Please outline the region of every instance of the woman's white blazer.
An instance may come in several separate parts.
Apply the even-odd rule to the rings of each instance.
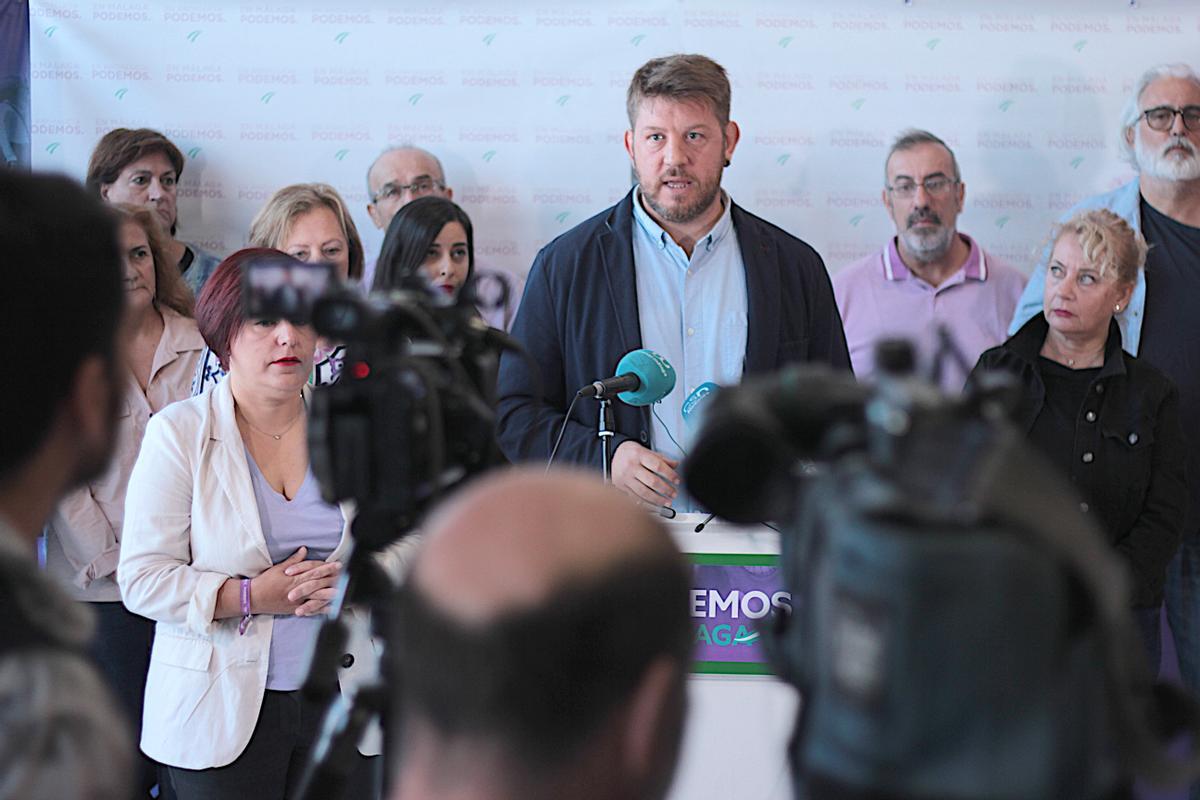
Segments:
[[[228,765],[242,753],[255,727],[265,689],[273,616],[255,615],[243,636],[238,633],[239,618],[213,620],[219,587],[230,577],[253,577],[273,566],[261,526],[243,441],[236,423],[230,383],[227,379],[202,395],[170,405],[151,419],[126,492],[125,524],[117,576],[126,608],[157,622],[145,696],[141,750],[156,761],[181,768],[198,769]],[[352,616],[352,633],[338,677],[343,692],[378,675],[379,649],[371,637],[366,613],[347,609]],[[342,560],[348,553],[350,513],[343,507],[344,529],[330,560]],[[381,744],[377,725],[358,744],[364,755],[378,754]],[[390,553],[383,566],[395,577],[399,572],[405,546]]]

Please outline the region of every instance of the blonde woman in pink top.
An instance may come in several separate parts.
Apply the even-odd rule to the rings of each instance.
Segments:
[[[117,420],[114,456],[106,473],[63,498],[46,531],[46,567],[76,599],[90,603],[98,622],[92,650],[135,729],[140,728],[144,689],[154,628],[152,622],[125,610],[115,575],[119,556],[126,489],[150,416],[189,394],[192,375],[204,343],[193,317],[193,297],[175,263],[166,256],[165,234],[151,209],[121,204],[113,208],[120,219],[119,240],[124,262],[124,283],[126,294],[127,361],[123,395],[113,399]],[[154,764],[145,760],[138,787],[148,792],[156,781]]]

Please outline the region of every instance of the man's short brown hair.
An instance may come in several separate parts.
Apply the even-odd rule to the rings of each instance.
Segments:
[[[723,127],[730,121],[731,88],[725,69],[710,58],[697,54],[678,54],[649,60],[635,72],[627,92],[627,111],[631,128],[635,125],[637,112],[643,99],[660,97],[678,101],[702,103],[710,107]]]

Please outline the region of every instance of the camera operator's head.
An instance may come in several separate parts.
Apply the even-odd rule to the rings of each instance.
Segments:
[[[128,797],[133,751],[126,723],[93,665],[84,657],[92,634],[91,612],[65,594],[36,567],[34,542],[62,496],[73,487],[100,474],[107,464],[117,432],[117,411],[127,373],[120,333],[125,299],[116,218],[80,186],[64,178],[0,171],[0,252],[4,253],[4,282],[0,292],[0,336],[6,344],[4,363],[9,385],[0,394],[0,660],[0,797],[85,797],[103,800]]]
[[[0,293],[0,323],[6,343],[5,368],[13,383],[0,398],[0,513],[23,534],[36,535],[62,492],[97,475],[106,467],[114,441],[116,413],[123,382],[118,334],[124,303],[116,220],[107,209],[66,178],[5,173],[0,174],[0,247],[5,255],[4,285]]]
[[[686,599],[690,579],[684,560],[657,520],[590,476],[514,470],[483,478],[434,515],[422,550],[398,602],[393,634],[393,684],[401,688],[395,710],[402,720],[394,797],[470,796],[535,800],[542,797],[657,798],[664,794],[672,777],[685,711],[685,675],[691,639]]]

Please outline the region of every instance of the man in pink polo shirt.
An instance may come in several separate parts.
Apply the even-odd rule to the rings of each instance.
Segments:
[[[1006,329],[1026,281],[1025,275],[985,253],[976,241],[956,230],[956,220],[963,207],[965,188],[954,153],[941,139],[926,131],[910,130],[902,132],[889,151],[885,164],[886,183],[881,197],[898,231],[883,249],[837,271],[832,280],[855,374],[861,379],[870,379],[874,371],[874,345],[883,338],[907,338],[915,344],[918,371],[927,375],[936,367],[939,385],[947,392],[958,393],[982,351],[1005,340]],[[939,359],[943,344],[939,329],[944,328],[953,344],[952,351]]]

